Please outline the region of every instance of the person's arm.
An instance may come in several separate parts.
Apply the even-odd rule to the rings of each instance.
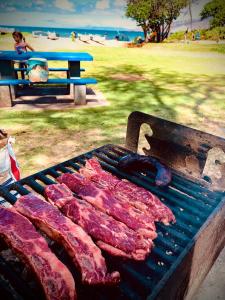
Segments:
[[[32,51],[34,51],[34,49],[27,43],[26,42],[26,47]]]

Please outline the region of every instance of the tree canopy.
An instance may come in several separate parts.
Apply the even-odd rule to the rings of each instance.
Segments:
[[[201,14],[200,13],[202,19],[209,18],[207,17],[212,17],[211,21],[210,22],[212,28],[220,26],[225,26],[225,1],[223,0],[213,0],[209,2],[204,6],[202,11]]]
[[[126,10],[126,16],[136,20],[137,25],[141,27],[144,33],[145,39],[149,30],[156,32],[157,36],[157,42],[163,41],[167,37],[169,33],[172,22],[174,20],[179,16],[180,10],[186,6],[189,0],[160,0],[162,1],[154,0],[128,0]]]

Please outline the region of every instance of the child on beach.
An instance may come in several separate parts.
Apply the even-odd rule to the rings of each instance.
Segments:
[[[28,43],[27,44],[24,37],[21,32],[15,31],[12,34],[14,41],[15,39],[14,49],[18,52],[16,53],[21,54],[27,52],[27,48],[31,50],[31,51],[35,51],[34,50]]]

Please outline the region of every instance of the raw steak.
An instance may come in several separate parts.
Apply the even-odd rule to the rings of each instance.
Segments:
[[[141,235],[145,237],[150,239],[154,239],[157,235],[155,231],[155,226],[153,221],[150,217],[146,218],[143,215],[141,211],[135,208],[127,203],[120,203],[113,195],[108,189],[101,189],[97,187],[94,183],[89,180],[84,178],[77,173],[70,174],[66,173],[56,179],[61,183],[65,183],[72,191],[77,193],[80,197],[93,205],[102,211],[108,214],[127,225],[130,228],[134,230]]]
[[[41,284],[45,293],[46,299],[53,300],[63,299],[68,300],[76,299],[75,284],[71,274],[64,264],[59,261],[55,254],[51,252],[45,239],[37,232],[35,228],[28,219],[21,215],[13,208],[6,208],[0,207],[0,235],[14,252],[16,252],[23,262],[30,267]]]
[[[45,194],[49,201],[61,209],[61,210],[66,216],[79,225],[90,235],[97,240],[98,246],[113,255],[136,259],[137,260],[144,260],[146,256],[150,251],[150,247],[148,243],[141,238],[136,232],[129,228],[123,223],[116,220],[112,217],[100,211],[86,201],[80,199],[74,196],[70,189],[65,184],[52,184],[45,187]]]
[[[155,195],[143,188],[139,187],[132,183],[126,180],[122,180],[118,178],[110,173],[102,169],[100,164],[97,159],[93,158],[86,161],[86,165],[79,170],[80,174],[92,181],[97,183],[99,187],[108,188],[112,191],[113,195],[122,201],[125,201],[130,203],[137,208],[154,216],[154,221],[160,221],[167,225],[172,221],[175,222],[175,218],[171,210],[158,199]]]
[[[28,194],[19,198],[14,206],[19,212],[29,218],[32,222],[52,239],[63,245],[75,264],[79,269],[81,273],[83,282],[90,284],[109,284],[118,282],[120,276],[118,272],[115,272],[111,274],[107,274],[106,264],[99,248],[94,243],[88,234],[79,226],[75,224],[69,219],[64,216],[58,209],[45,201],[32,194]]]

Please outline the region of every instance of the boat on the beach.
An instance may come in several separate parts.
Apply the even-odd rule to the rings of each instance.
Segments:
[[[84,42],[93,41],[95,42],[102,43],[106,40],[106,36],[103,36],[95,34],[79,34],[78,36],[79,40]]]
[[[45,37],[49,36],[48,35],[48,33],[43,31],[32,31],[32,37],[36,38],[44,36]]]
[[[52,40],[56,40],[60,38],[59,37],[55,32],[48,32],[48,34],[47,38]]]
[[[91,35],[83,34],[79,34],[78,37],[80,41],[87,42],[91,40]]]
[[[13,33],[15,30],[15,28],[4,27],[0,27],[0,34],[3,35],[7,33]]]
[[[92,35],[92,38],[91,39],[96,42],[101,43],[105,42],[106,40],[106,36],[96,35]]]

